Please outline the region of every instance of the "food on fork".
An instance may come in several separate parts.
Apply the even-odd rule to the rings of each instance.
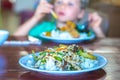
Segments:
[[[51,11],[51,13],[56,20],[58,18],[57,14],[53,11]]]

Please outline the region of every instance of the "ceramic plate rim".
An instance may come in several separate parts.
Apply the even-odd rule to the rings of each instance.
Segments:
[[[33,54],[30,54],[20,58],[19,61],[20,66],[22,66],[22,67],[27,69],[31,71],[43,72],[55,74],[62,74],[60,73],[65,74],[67,74],[80,73],[92,71],[97,70],[102,68],[108,63],[107,59],[103,56],[95,53],[94,55],[103,59],[104,61],[104,63],[101,63],[103,64],[94,68],[82,70],[74,71],[50,71],[37,69],[26,66],[24,64],[23,65],[21,61],[25,58]],[[38,54],[38,53],[37,52],[37,54]]]
[[[57,43],[63,43],[67,44],[76,43],[81,43],[82,42],[94,40],[96,37],[96,35],[92,33],[93,34],[89,37],[81,38],[77,38],[67,39],[63,39],[55,38],[44,36],[43,32],[42,35],[41,33],[39,37],[47,40],[50,41]]]
[[[91,33],[93,34],[89,37],[82,38],[78,38],[66,39],[62,39],[49,37],[45,36],[42,32],[42,34],[40,34],[40,38],[41,37],[45,39],[54,40],[62,40],[66,41],[79,40],[90,40],[95,38],[96,37],[95,34]]]

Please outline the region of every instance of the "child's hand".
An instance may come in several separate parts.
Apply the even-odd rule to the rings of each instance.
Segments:
[[[98,15],[99,14],[95,12],[90,14],[89,15],[89,19],[90,25],[93,29],[94,28],[100,27],[102,20],[102,18]]]
[[[40,19],[44,17],[46,13],[47,14],[50,13],[50,12],[52,9],[54,7],[45,0],[40,0],[39,4],[33,17],[38,18],[36,19]]]
[[[102,38],[106,37],[105,36],[101,28],[100,29],[101,25],[100,27],[102,20],[102,18],[97,14],[99,13],[93,13],[89,15],[89,19],[90,25],[95,33],[96,33],[97,37]]]

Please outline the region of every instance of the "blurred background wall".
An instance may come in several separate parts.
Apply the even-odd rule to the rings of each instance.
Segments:
[[[19,13],[26,10],[33,10],[34,8],[35,0],[16,0],[14,4],[13,9],[16,13]]]
[[[120,0],[89,0],[91,1],[89,7],[90,7],[96,10],[106,14],[107,15],[108,15],[109,22],[109,26],[108,35],[110,37],[120,37]]]
[[[1,0],[1,6],[2,12],[0,12],[0,18],[2,19],[2,23],[0,23],[1,25],[0,24],[0,29],[5,29],[9,31],[11,35],[13,34],[15,30],[19,27],[19,25],[23,23],[33,15],[34,5],[36,0]],[[89,8],[91,8],[96,11],[103,13],[107,15],[109,20],[109,24],[108,37],[120,37],[120,0],[90,0]]]

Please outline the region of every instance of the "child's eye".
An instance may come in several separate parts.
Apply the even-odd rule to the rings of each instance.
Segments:
[[[70,2],[67,4],[70,6],[74,6],[74,3]]]
[[[62,3],[62,1],[57,1],[56,4],[61,5]]]

